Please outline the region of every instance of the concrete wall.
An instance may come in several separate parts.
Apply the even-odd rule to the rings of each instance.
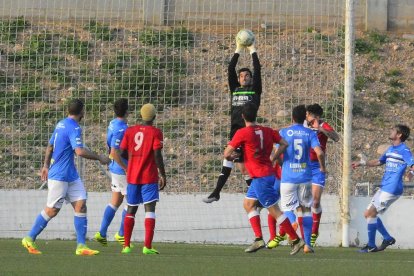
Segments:
[[[155,242],[221,243],[228,244],[246,244],[251,242],[253,234],[242,206],[243,194],[223,194],[220,201],[209,205],[205,204],[201,200],[204,195],[171,195],[162,193],[156,212],[157,216]],[[2,191],[0,193],[0,238],[20,238],[27,234],[35,219],[46,203],[47,192],[35,190],[25,191]],[[389,231],[397,240],[396,247],[405,248],[414,248],[414,220],[410,219],[411,215],[410,210],[414,210],[414,201],[410,199],[399,199],[387,212],[383,220]],[[317,243],[321,246],[339,246],[341,242],[340,209],[338,196],[324,195],[323,202],[324,212],[320,229],[321,234]],[[351,199],[350,245],[360,246],[367,242],[366,223],[362,214],[371,198],[358,197]],[[70,205],[65,205],[59,215],[50,222],[46,229],[38,238],[42,239],[74,239],[73,211]],[[99,230],[103,212],[110,198],[110,192],[106,193],[89,193],[88,206],[88,237],[91,238],[95,232]],[[143,228],[143,208],[139,208],[132,240],[141,241],[144,237]],[[121,212],[119,210],[107,234],[110,240],[119,228]],[[267,220],[267,211],[261,211],[264,237],[268,239]],[[378,236],[378,245],[381,240]]]
[[[2,1],[0,11],[0,17],[18,16],[23,15],[33,19],[40,19],[47,18],[57,20],[79,20],[92,19],[112,21],[117,20],[158,25],[183,23],[202,27],[209,22],[210,24],[241,25],[256,27],[263,23],[283,28],[297,28],[301,29],[311,26],[321,26],[328,24],[342,24],[345,4],[345,0],[328,1],[324,0],[305,1],[301,0],[275,0],[271,1],[239,0],[226,1],[202,0],[73,0],[15,0],[13,1]],[[369,29],[407,31],[414,31],[414,0],[355,0],[355,22],[357,27],[361,29]]]

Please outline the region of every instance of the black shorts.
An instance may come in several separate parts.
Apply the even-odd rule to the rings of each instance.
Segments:
[[[235,152],[240,154],[240,156],[239,157],[234,159],[233,162],[236,163],[242,163],[244,162],[243,155],[243,151],[242,147],[238,147],[240,148],[236,148],[235,151]]]

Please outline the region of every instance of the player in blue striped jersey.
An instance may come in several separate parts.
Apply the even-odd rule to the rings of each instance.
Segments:
[[[364,213],[368,226],[368,244],[358,251],[362,253],[367,253],[381,251],[393,244],[397,241],[389,234],[378,215],[384,213],[392,203],[396,201],[403,193],[403,176],[408,166],[412,174],[414,171],[414,159],[410,149],[406,146],[404,142],[410,135],[410,130],[406,125],[399,124],[391,129],[389,139],[392,144],[382,156],[376,160],[353,162],[351,167],[355,168],[361,166],[368,166],[372,167],[376,166],[385,165],[385,169],[380,188],[375,194]],[[383,243],[378,247],[376,247],[375,241],[376,231],[380,232],[383,237]]]
[[[128,106],[128,100],[124,98],[117,99],[114,104],[114,112],[116,117],[109,124],[107,132],[107,144],[109,151],[111,161],[109,168],[111,175],[111,187],[112,193],[111,202],[106,206],[100,228],[99,232],[95,233],[94,239],[106,247],[107,243],[107,230],[114,217],[116,212],[121,205],[126,194],[127,181],[126,180],[127,160],[121,157],[119,149],[121,141],[128,126],[127,124]],[[127,206],[123,210],[121,223],[119,231],[116,233],[114,238],[123,245],[124,243],[124,224],[123,222],[125,217]]]
[[[324,154],[317,137],[314,131],[302,125],[306,117],[306,108],[303,104],[294,108],[292,112],[292,116],[294,124],[289,127],[281,129],[279,132],[283,139],[287,141],[289,145],[283,155],[283,161],[281,183],[281,207],[283,211],[297,211],[299,225],[301,229],[302,235],[305,242],[304,253],[310,253],[314,251],[310,243],[311,239],[312,222],[313,223],[311,212],[312,200],[311,184],[312,180],[312,173],[310,155],[311,148],[314,149],[320,164],[320,168],[321,172],[325,172],[325,163]]]
[[[49,221],[58,214],[64,202],[70,202],[75,210],[74,221],[78,245],[75,251],[76,255],[96,255],[100,251],[89,249],[85,244],[87,228],[86,203],[87,193],[76,169],[74,158],[74,154],[84,158],[95,160],[99,160],[101,164],[108,164],[110,160],[108,157],[94,153],[84,147],[82,139],[82,131],[79,123],[84,115],[84,105],[82,101],[75,99],[70,102],[68,108],[69,116],[63,120],[59,121],[49,141],[46,151],[44,165],[41,171],[41,179],[48,182],[48,194],[46,206],[37,217],[27,237],[23,237],[22,244],[32,254],[41,254],[36,245],[35,241],[37,237],[46,227]]]

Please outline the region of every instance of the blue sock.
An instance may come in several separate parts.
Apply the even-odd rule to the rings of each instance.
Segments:
[[[296,223],[296,216],[294,212],[295,211],[285,211],[284,213],[289,220],[292,225],[295,221]]]
[[[124,236],[124,220],[127,212],[125,208],[124,207],[122,214],[122,218],[118,234],[121,236]]]
[[[381,219],[378,216],[377,219],[377,228],[378,232],[382,235],[385,240],[391,240],[392,238],[388,232],[383,224]]]
[[[114,217],[117,210],[117,208],[110,204],[108,204],[104,212],[104,213],[100,229],[100,231],[99,231],[102,237],[106,237],[108,228],[112,221]]]
[[[45,212],[43,211],[41,211],[41,212],[37,217],[28,235],[30,237],[34,240],[36,240],[37,237],[43,230],[47,225],[51,218],[47,216]]]
[[[368,228],[368,246],[372,247],[376,247],[375,240],[377,228],[377,218],[367,218]]]
[[[305,244],[309,245],[310,247],[311,236],[313,220],[311,213],[304,213],[303,220],[303,224],[304,238]]]
[[[87,220],[86,213],[75,213],[74,219],[74,223],[77,236],[77,243],[80,244],[85,244],[87,229]]]

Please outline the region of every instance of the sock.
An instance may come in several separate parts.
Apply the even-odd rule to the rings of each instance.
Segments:
[[[312,206],[312,215],[313,221],[312,230],[312,234],[318,234],[319,232],[320,219],[322,214],[322,209],[320,205],[319,208],[313,208]]]
[[[43,209],[40,214],[37,217],[28,235],[30,237],[35,241],[37,237],[43,230],[51,219],[45,212]]]
[[[290,210],[292,211],[285,211],[284,214],[286,215],[290,222],[292,224],[296,222],[296,216],[294,212],[295,211]]]
[[[152,242],[154,234],[155,224],[155,213],[153,212],[146,212],[145,215],[145,223],[144,221],[145,227],[145,235],[144,246],[150,249],[151,247],[152,249]]]
[[[110,204],[108,204],[104,212],[104,213],[100,229],[99,231],[102,237],[106,237],[107,235],[107,230],[114,217],[116,212],[118,208]]]
[[[74,218],[74,223],[77,236],[77,243],[80,244],[85,244],[86,240],[87,226],[87,214],[85,213],[75,213]]]
[[[276,234],[276,224],[277,222],[275,218],[269,213],[268,216],[268,225],[270,237],[269,240],[271,240],[275,238]]]
[[[128,212],[125,216],[124,223],[124,237],[125,241],[124,246],[129,247],[130,245],[131,237],[135,222],[135,215],[133,214],[128,214]]]
[[[377,228],[378,232],[382,235],[385,240],[390,240],[392,238],[390,234],[388,232],[383,224],[381,219],[378,216],[377,218]]]
[[[377,228],[377,217],[373,218],[367,218],[368,227],[368,246],[372,247],[376,247],[375,240]]]
[[[299,225],[300,230],[302,239],[304,239],[304,235],[303,222],[303,216],[302,212],[298,212],[297,216],[297,220]]]
[[[228,178],[229,177],[233,167],[233,162],[232,162],[225,160],[224,162],[223,160],[223,165],[221,171],[221,172],[217,181],[216,187],[213,192],[213,193],[217,195],[220,194],[220,193],[226,182]]]
[[[313,221],[311,212],[305,212],[303,216],[303,238],[306,244],[310,246],[310,243],[312,231],[312,227]]]
[[[280,216],[277,219],[280,228],[288,235],[291,240],[295,240],[299,238],[292,226],[288,218],[284,214]]]
[[[248,216],[251,226],[254,232],[256,238],[262,238],[262,234],[260,217],[259,213],[256,210],[249,212]]]
[[[122,212],[122,217],[120,227],[118,233],[120,236],[124,236],[124,222],[127,211],[127,207],[126,205]]]

